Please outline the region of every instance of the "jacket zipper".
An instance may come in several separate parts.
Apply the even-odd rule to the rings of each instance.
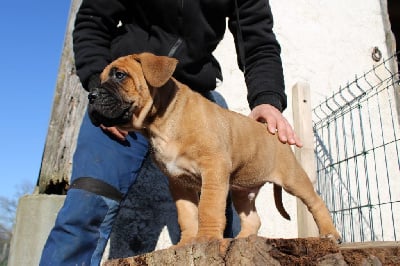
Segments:
[[[179,23],[178,28],[179,26],[179,31],[181,34],[182,36],[183,26],[183,12],[184,0],[178,0],[179,16]],[[170,57],[174,56],[176,52],[181,45],[183,41],[181,37],[178,37],[175,43],[174,44],[171,48],[168,54]]]
[[[168,54],[169,57],[173,57],[176,52],[181,45],[183,41],[181,38],[178,38],[170,50]]]

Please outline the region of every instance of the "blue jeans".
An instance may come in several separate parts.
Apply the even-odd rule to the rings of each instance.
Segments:
[[[82,189],[71,188],[68,192],[63,206],[59,212],[54,226],[49,235],[42,254],[40,265],[99,265],[104,249],[109,238],[113,222],[119,208],[120,201]],[[71,178],[71,183],[82,177],[90,177],[105,182],[125,196],[129,188],[135,180],[148,150],[148,142],[141,134],[130,134],[125,142],[121,142],[114,140],[99,128],[92,125],[87,113],[83,119],[78,137]]]

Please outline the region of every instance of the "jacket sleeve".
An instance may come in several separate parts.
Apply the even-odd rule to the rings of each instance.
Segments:
[[[99,75],[106,65],[111,61],[110,44],[117,30],[117,26],[121,19],[121,14],[123,14],[126,8],[123,1],[109,0],[83,0],[76,16],[73,34],[73,47],[76,70],[83,86],[87,91],[99,83]]]
[[[245,65],[245,80],[248,90],[248,101],[251,109],[260,104],[266,103],[274,106],[283,112],[287,105],[287,98],[284,89],[284,81],[282,63],[280,55],[281,49],[273,31],[273,19],[271,9],[268,0],[236,0],[239,12],[239,23],[243,41],[242,45],[244,53],[245,62],[241,62],[239,54],[240,53],[238,35],[239,35],[236,10],[231,15],[228,26],[234,37],[238,59],[239,66],[243,71]]]

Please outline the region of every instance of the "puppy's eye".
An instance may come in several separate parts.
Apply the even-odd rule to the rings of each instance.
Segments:
[[[115,78],[119,80],[123,80],[126,76],[126,73],[121,71],[116,71],[115,74]]]

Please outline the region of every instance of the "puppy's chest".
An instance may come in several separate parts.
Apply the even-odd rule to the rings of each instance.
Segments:
[[[187,157],[180,147],[180,145],[172,141],[166,141],[158,139],[152,139],[151,143],[152,145],[154,158],[156,161],[170,177],[191,176],[196,176],[196,164],[189,159]]]

